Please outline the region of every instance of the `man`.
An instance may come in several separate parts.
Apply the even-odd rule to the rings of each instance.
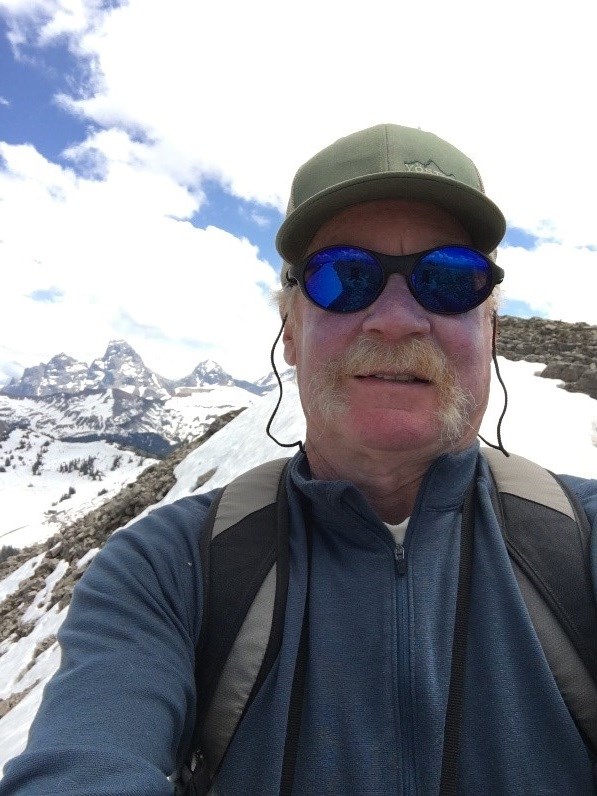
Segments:
[[[343,478],[358,486],[384,522],[401,522],[412,512],[416,495],[425,472],[442,451],[464,449],[474,442],[488,401],[492,344],[492,312],[485,303],[459,315],[430,314],[410,292],[404,276],[392,274],[378,299],[361,310],[339,314],[324,311],[311,301],[298,301],[284,329],[285,359],[295,367],[307,423],[306,445],[312,476],[327,480]],[[471,245],[471,238],[459,221],[441,207],[415,200],[383,199],[351,206],[326,220],[313,237],[306,254],[333,246],[357,246],[385,254],[410,254],[446,245]]]
[[[503,274],[490,257],[506,231],[502,213],[485,195],[476,168],[466,156],[429,132],[382,124],[337,141],[302,167],[295,178],[288,214],[276,240],[284,262],[280,301],[285,359],[294,366],[307,422],[305,449],[293,459],[286,479],[290,509],[290,572],[282,642],[277,660],[240,724],[215,779],[213,794],[279,794],[285,773],[288,718],[297,658],[306,649],[306,670],[292,785],[294,794],[493,794],[595,794],[591,757],[555,683],[515,579],[492,502],[490,475],[475,442],[489,394],[495,287]],[[212,496],[194,496],[159,510],[111,538],[77,588],[62,634],[63,666],[48,687],[25,753],[7,766],[1,794],[171,794],[167,778],[189,747],[195,717],[194,654],[202,618],[202,572],[197,540]],[[474,525],[468,622],[459,632],[461,541]],[[566,477],[596,531],[597,482]]]

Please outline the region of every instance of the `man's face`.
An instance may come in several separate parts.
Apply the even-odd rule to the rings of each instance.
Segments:
[[[322,310],[299,294],[284,330],[285,360],[296,367],[298,386],[307,421],[307,442],[321,451],[411,451],[424,456],[434,456],[448,449],[462,449],[474,442],[488,401],[491,358],[491,319],[486,303],[462,315],[444,316],[428,312],[415,301],[403,276],[393,273],[380,297],[366,309],[342,315]],[[401,200],[380,200],[349,207],[324,224],[312,240],[307,253],[335,244],[351,244],[389,254],[410,254],[446,244],[470,244],[470,238],[456,218],[441,208],[424,202]],[[463,422],[453,422],[458,414]]]

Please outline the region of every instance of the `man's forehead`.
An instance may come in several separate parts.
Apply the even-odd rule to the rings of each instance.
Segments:
[[[358,203],[338,212],[320,226],[308,246],[307,254],[323,246],[344,243],[371,245],[377,239],[387,239],[416,238],[422,235],[425,239],[425,247],[430,248],[448,243],[470,243],[470,237],[458,219],[443,207],[425,201],[398,199],[384,199]]]

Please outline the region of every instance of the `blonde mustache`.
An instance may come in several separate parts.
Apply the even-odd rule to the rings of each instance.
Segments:
[[[308,390],[308,415],[312,412],[320,414],[327,423],[334,415],[346,410],[346,397],[342,388],[343,377],[380,373],[411,376],[434,385],[438,396],[438,405],[436,416],[440,423],[440,432],[442,440],[455,445],[469,426],[470,415],[475,407],[475,402],[470,393],[465,392],[458,382],[454,371],[450,368],[443,352],[428,340],[413,339],[393,344],[362,336],[347,350],[327,363],[311,380]]]

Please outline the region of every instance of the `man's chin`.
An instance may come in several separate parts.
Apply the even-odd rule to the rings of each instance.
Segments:
[[[307,418],[308,429],[311,437],[325,438],[329,445],[339,447],[351,447],[390,452],[416,450],[439,451],[453,447],[455,441],[444,432],[441,424],[433,413],[426,413],[375,408],[352,407],[338,403],[337,410],[332,413],[318,411],[312,407]]]
[[[377,426],[373,423],[364,424],[359,428],[353,428],[353,440],[361,447],[389,453],[393,452],[411,453],[414,459],[420,459],[431,460],[443,454],[457,452],[465,449],[475,442],[476,437],[475,433],[463,434],[458,437],[454,434],[447,435],[440,425],[432,419],[413,424],[395,424],[391,427],[385,426]]]

